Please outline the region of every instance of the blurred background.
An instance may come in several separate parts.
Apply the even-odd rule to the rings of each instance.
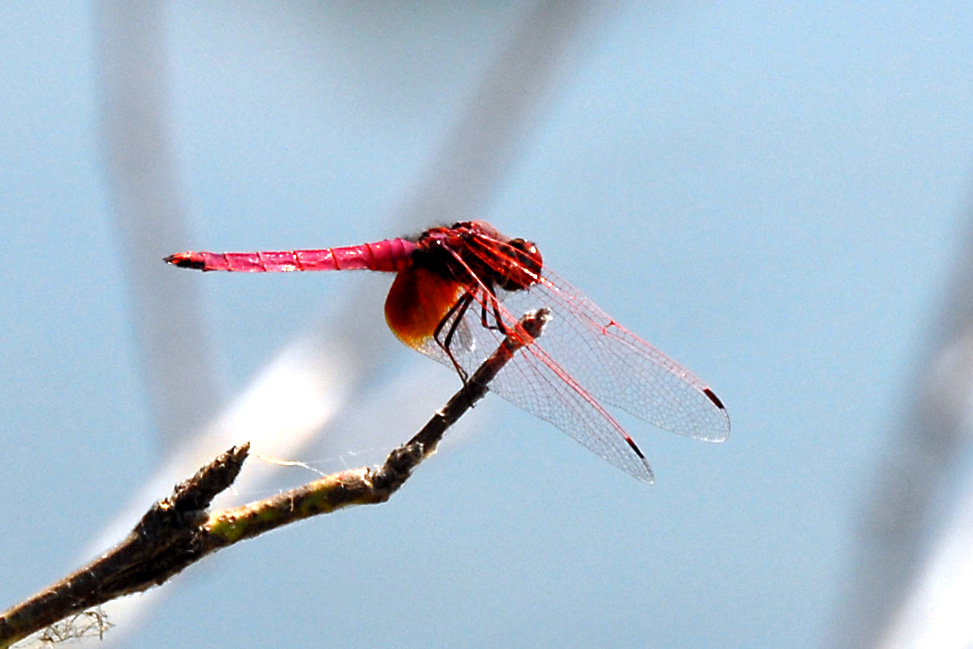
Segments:
[[[973,6],[966,2],[815,3],[461,2],[132,3],[105,1],[8,5],[0,9],[0,240],[1,481],[0,609],[14,604],[119,541],[148,506],[221,449],[251,439],[255,454],[225,505],[261,498],[317,477],[305,468],[276,466],[268,458],[296,459],[323,473],[375,462],[414,433],[459,385],[454,374],[399,345],[383,325],[382,300],[391,278],[380,274],[206,275],[165,267],[160,257],[184,249],[227,250],[318,248],[413,234],[433,225],[477,218],[538,243],[548,263],[622,323],[703,377],[727,404],[734,430],[721,446],[692,441],[622,418],[656,470],[656,485],[643,485],[583,449],[557,430],[490,395],[389,503],[306,521],[218,554],[155,590],[106,608],[115,625],[102,646],[575,647],[968,646],[970,499],[968,292],[973,136]]]

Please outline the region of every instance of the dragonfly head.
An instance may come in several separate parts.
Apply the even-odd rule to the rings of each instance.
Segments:
[[[510,291],[522,290],[538,282],[543,266],[542,256],[535,243],[521,238],[515,238],[506,242],[509,248],[510,262],[504,270],[499,286],[505,290]]]

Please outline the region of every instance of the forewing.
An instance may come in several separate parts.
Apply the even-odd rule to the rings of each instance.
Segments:
[[[617,406],[646,421],[669,431],[708,441],[722,441],[729,435],[730,423],[725,408],[710,388],[692,373],[617,323],[594,303],[554,274],[545,270],[543,279],[529,289],[529,295],[512,294],[506,306],[516,313],[522,300],[532,304],[542,303],[550,308],[554,317],[549,329],[537,344],[583,387],[601,402]]]

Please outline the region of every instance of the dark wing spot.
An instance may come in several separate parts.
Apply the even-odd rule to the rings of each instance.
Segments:
[[[707,387],[703,391],[706,396],[721,410],[725,410],[725,407],[721,401],[711,389]]]
[[[644,461],[646,460],[645,456],[640,449],[632,439],[631,437],[626,436],[626,441],[635,453]]]

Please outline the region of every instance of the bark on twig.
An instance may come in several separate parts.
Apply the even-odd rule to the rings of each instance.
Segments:
[[[408,442],[393,451],[381,467],[352,469],[332,474],[271,498],[214,512],[206,511],[213,499],[233,483],[249,453],[249,443],[229,449],[175,488],[172,495],[154,504],[124,541],[88,565],[0,615],[0,648],[4,648],[69,616],[75,615],[117,598],[161,584],[205,556],[243,540],[307,517],[331,512],[347,506],[380,503],[389,499],[427,456],[432,455],[446,430],[487,393],[489,383],[520,348],[534,341],[550,317],[545,308],[522,317],[521,327],[512,332],[439,412]]]

